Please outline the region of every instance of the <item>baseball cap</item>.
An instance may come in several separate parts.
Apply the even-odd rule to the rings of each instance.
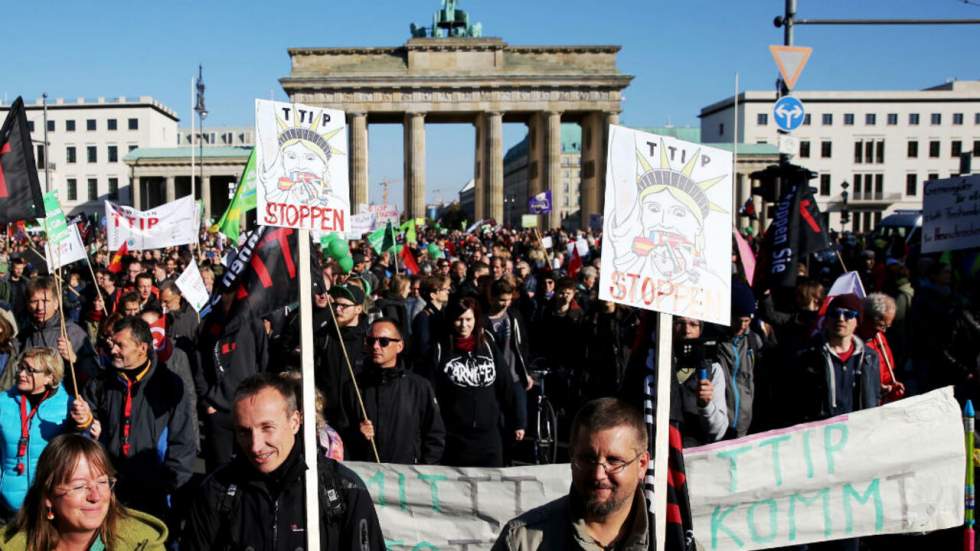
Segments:
[[[335,285],[330,288],[329,293],[330,296],[336,298],[344,298],[349,300],[356,305],[363,305],[365,298],[364,291],[357,286],[343,284],[345,285]]]

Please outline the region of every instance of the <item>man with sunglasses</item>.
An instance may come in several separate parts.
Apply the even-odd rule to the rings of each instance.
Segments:
[[[428,380],[408,370],[400,356],[405,344],[396,324],[391,319],[381,318],[371,324],[364,339],[365,363],[357,380],[367,415],[364,420],[351,380],[347,382],[342,398],[347,427],[342,427],[346,458],[357,461],[374,461],[371,439],[376,446],[381,462],[403,464],[438,464],[445,446],[445,429],[432,385]]]
[[[529,511],[507,523],[493,547],[493,551],[592,549],[618,549],[636,551],[648,549],[647,507],[642,489],[642,482],[650,460],[646,430],[641,413],[629,404],[616,398],[601,398],[586,403],[573,420],[570,437],[572,487],[568,495]]]

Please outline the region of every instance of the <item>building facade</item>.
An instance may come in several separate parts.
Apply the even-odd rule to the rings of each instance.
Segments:
[[[67,214],[88,213],[104,210],[103,201],[108,200],[129,204],[132,200],[130,172],[123,160],[128,153],[140,147],[155,147],[172,146],[177,140],[179,120],[175,112],[148,95],[137,98],[124,97],[68,100],[61,98],[49,100],[47,107],[47,159],[43,146],[45,138],[43,99],[38,99],[25,104],[29,125],[35,145],[35,157],[42,189],[57,191],[63,208]],[[9,107],[0,105],[0,115],[4,116]],[[51,181],[46,181],[45,161]]]
[[[872,230],[883,216],[897,209],[921,209],[924,182],[930,179],[950,177],[959,173],[961,152],[980,156],[980,81],[954,81],[920,91],[796,91],[793,95],[804,104],[806,112],[802,125],[792,133],[792,161],[818,174],[811,184],[816,189],[818,203],[832,229],[862,232]],[[702,139],[711,142],[745,142],[749,144],[778,144],[777,131],[772,112],[775,92],[747,91],[737,97],[737,132],[735,122],[735,98],[730,97],[703,108],[700,113]],[[851,220],[845,225],[841,225],[841,213],[847,210]],[[768,206],[759,205],[762,216],[767,215]]]

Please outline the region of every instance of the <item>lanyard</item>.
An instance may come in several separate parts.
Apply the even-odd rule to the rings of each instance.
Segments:
[[[132,401],[132,397],[133,381],[128,377],[124,377],[127,386],[126,391],[126,398],[123,411],[122,438],[121,452],[123,457],[129,457],[131,450],[131,446],[129,440],[131,429]]]
[[[37,405],[32,407],[29,414],[27,410],[27,405],[28,399],[26,395],[21,395],[20,407],[21,429],[21,437],[18,443],[18,450],[17,454],[18,462],[16,466],[16,471],[18,475],[23,475],[25,471],[25,466],[22,458],[26,456],[29,437],[30,424],[32,419],[39,409],[41,403],[47,398],[50,391],[45,391]]]

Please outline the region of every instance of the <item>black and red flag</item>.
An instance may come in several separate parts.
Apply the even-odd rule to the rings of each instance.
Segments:
[[[796,285],[798,263],[804,262],[809,254],[830,247],[828,233],[822,222],[822,217],[811,189],[806,183],[797,183],[789,186],[775,205],[775,214],[763,238],[755,275],[755,289],[758,294],[767,289],[790,288]]]
[[[45,217],[42,194],[33,153],[33,147],[24,105],[22,98],[18,97],[12,105],[0,130],[0,223],[10,223],[20,220],[33,220]]]

